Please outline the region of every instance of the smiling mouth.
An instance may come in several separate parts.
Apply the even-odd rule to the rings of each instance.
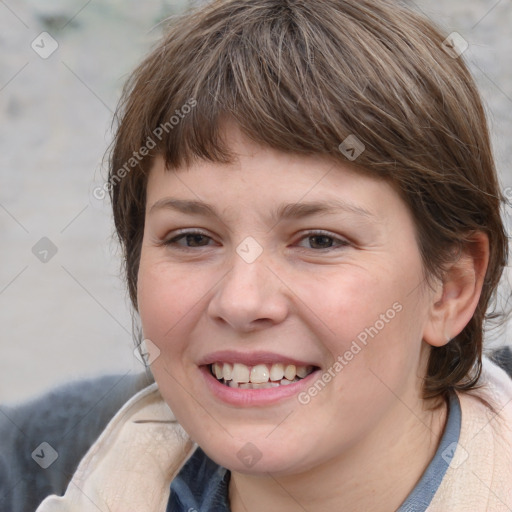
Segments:
[[[258,364],[253,366],[249,366],[239,363],[231,363],[217,362],[209,365],[210,373],[221,383],[232,388],[247,389],[264,389],[292,384],[306,377],[318,368],[314,366],[297,366],[293,364],[284,364],[280,363],[268,364]]]

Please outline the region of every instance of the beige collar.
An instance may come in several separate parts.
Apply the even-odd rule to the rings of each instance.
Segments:
[[[152,512],[165,510],[168,501],[171,481],[195,447],[161,396],[155,383],[131,398],[114,417],[80,463],[63,497],[47,497],[35,512]]]
[[[45,499],[36,512],[152,512],[165,510],[168,501],[171,481],[196,447],[179,424],[159,393],[157,385],[153,384],[136,395],[123,406],[82,460],[63,497],[52,496]],[[512,380],[499,368],[488,360],[484,360],[481,388],[470,393],[458,393],[461,405],[462,420],[459,442],[453,447],[454,457],[439,488],[427,510],[431,512],[509,512],[512,507]],[[478,398],[482,397],[493,404],[496,415]]]
[[[461,406],[461,430],[458,443],[452,447],[454,455],[443,480],[426,512],[482,512],[486,511],[499,512],[511,512],[512,503],[512,381],[504,371],[485,358],[483,362],[483,369],[480,381],[482,388],[466,393],[458,393]],[[494,413],[479,398],[487,400],[495,408]]]

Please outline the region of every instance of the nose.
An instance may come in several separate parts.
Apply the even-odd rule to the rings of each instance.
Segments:
[[[289,309],[289,300],[286,292],[287,288],[276,272],[269,267],[265,258],[261,256],[254,262],[248,263],[236,254],[233,255],[231,267],[217,286],[208,307],[208,315],[217,322],[229,325],[233,329],[240,332],[249,332],[269,327],[281,322],[287,317]]]

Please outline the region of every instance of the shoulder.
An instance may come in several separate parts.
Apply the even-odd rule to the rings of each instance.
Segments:
[[[164,510],[168,501],[170,484],[183,464],[193,452],[196,446],[178,422],[173,412],[162,398],[156,384],[147,387],[128,400],[108,424],[80,462],[63,496],[50,496],[45,499],[37,510],[43,512],[86,510],[91,501],[103,510],[137,510],[141,512],[150,512],[156,510]]]
[[[501,367],[492,359],[484,357],[481,375],[476,387],[470,391],[458,393],[462,412],[461,440],[464,433],[471,435],[473,440],[481,436],[487,436],[488,441],[498,445],[503,444],[503,450],[496,453],[497,461],[502,456],[508,456],[511,460],[510,468],[512,473],[512,380],[510,375],[507,371],[507,366]],[[487,455],[491,452],[487,451]]]
[[[457,393],[461,408],[461,422],[460,435],[457,443],[452,443],[449,448],[453,451],[453,457],[449,462],[445,476],[428,510],[430,512],[478,510],[509,511],[512,506],[512,439],[512,380],[506,371],[488,358],[484,358],[481,375],[477,387],[470,391]]]
[[[33,400],[19,405],[0,407],[0,509],[15,512],[33,510],[49,494],[62,494],[81,459],[123,404],[153,380],[145,374],[127,374],[106,376],[94,379],[74,382],[57,388]]]

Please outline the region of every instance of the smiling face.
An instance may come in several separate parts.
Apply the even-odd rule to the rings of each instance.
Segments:
[[[231,165],[198,161],[185,170],[167,171],[161,158],[155,160],[148,179],[145,226],[138,279],[138,303],[144,336],[162,351],[151,368],[163,396],[187,432],[218,463],[234,471],[249,473],[273,472],[288,476],[359,454],[383,443],[398,443],[422,414],[421,386],[429,347],[422,341],[433,293],[425,284],[413,220],[403,201],[390,185],[318,156],[291,155],[255,145],[233,129],[227,139],[239,158]]]

